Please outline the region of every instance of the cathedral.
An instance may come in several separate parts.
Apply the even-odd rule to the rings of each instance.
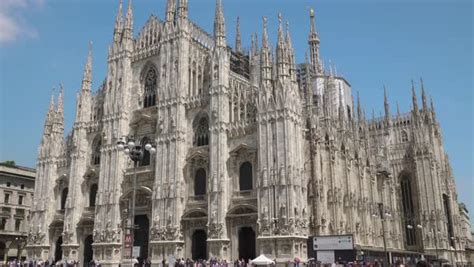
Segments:
[[[130,246],[135,247],[133,257],[151,260],[153,266],[172,258],[208,259],[214,257],[231,261],[240,258],[251,259],[262,254],[282,264],[299,257],[303,261],[315,256],[313,238],[323,236],[350,236],[354,242],[347,261],[359,259],[383,259],[387,250],[391,262],[411,256],[443,259],[461,264],[465,259],[466,238],[463,234],[454,178],[433,103],[429,101],[422,81],[412,84],[412,109],[405,113],[392,113],[386,94],[384,100],[385,114],[380,117],[367,116],[358,96],[355,101],[349,82],[330,67],[325,67],[320,54],[320,39],[316,28],[315,13],[312,9],[308,19],[308,50],[305,62],[297,64],[289,27],[278,14],[277,45],[269,43],[267,19],[263,17],[261,37],[254,33],[248,49],[243,47],[238,19],[234,46],[229,45],[222,2],[216,0],[213,34],[207,32],[188,18],[188,0],[167,0],[164,19],[152,15],[136,35],[133,31],[133,6],[130,0],[125,11],[120,0],[108,54],[107,74],[102,84],[92,91],[92,46],[87,57],[72,130],[64,135],[64,90],[57,96],[52,95],[38,152],[36,181],[27,249],[30,260],[78,261],[82,264],[96,259],[104,266],[118,266],[130,261]],[[116,145],[125,138],[143,146],[151,144],[156,153],[145,150],[137,166]]]

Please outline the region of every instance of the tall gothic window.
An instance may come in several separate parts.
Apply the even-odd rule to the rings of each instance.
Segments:
[[[63,189],[61,195],[60,209],[63,210],[64,210],[66,206],[66,202],[68,194],[68,189],[67,187]]]
[[[194,185],[194,192],[195,196],[202,196],[206,194],[206,171],[202,168],[201,168],[196,171]]]
[[[194,145],[197,146],[204,146],[209,144],[209,124],[207,119],[205,118],[201,118],[197,127],[195,131],[194,141]]]
[[[89,207],[95,207],[96,203],[96,198],[98,189],[98,185],[97,184],[93,184],[90,188],[89,197]]]
[[[406,241],[408,246],[412,246],[416,245],[416,226],[414,219],[415,211],[413,202],[413,198],[411,185],[410,176],[405,174],[401,180],[401,188],[402,200],[403,212],[405,220],[405,233]],[[409,224],[412,227],[408,227]]]
[[[157,76],[156,71],[154,68],[150,68],[147,73],[145,80],[144,95],[144,107],[150,107],[155,105],[156,103],[156,98],[157,80]]]
[[[150,165],[150,152],[146,150],[144,150],[144,153],[142,158],[139,163],[139,166],[146,166]],[[143,148],[146,144],[150,143],[150,140],[146,137],[142,139],[141,144]]]
[[[92,147],[93,151],[92,150],[91,164],[94,165],[98,165],[100,164],[101,148],[101,139],[99,136],[94,139]]]
[[[240,166],[239,175],[239,185],[240,191],[251,190],[252,190],[253,186],[252,164],[249,162],[245,162]]]
[[[446,219],[447,224],[448,238],[450,242],[450,245],[454,247],[454,240],[450,238],[453,237],[454,237],[453,224],[452,222],[451,211],[449,203],[449,199],[448,195],[444,194],[443,195],[443,203],[445,215],[447,220]]]

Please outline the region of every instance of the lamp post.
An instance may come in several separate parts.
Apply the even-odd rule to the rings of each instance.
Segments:
[[[378,203],[378,214],[376,213],[373,214],[373,217],[379,217],[381,220],[382,228],[382,232],[384,251],[384,266],[389,266],[389,259],[388,255],[386,242],[385,227],[385,223],[386,217],[391,217],[391,215],[389,212],[385,212],[384,210],[383,203]]]
[[[136,194],[137,172],[137,168],[139,163],[143,158],[146,150],[151,154],[156,153],[156,148],[152,144],[148,143],[143,146],[140,144],[135,142],[134,138],[128,138],[124,137],[117,142],[117,150],[122,151],[126,155],[132,160],[134,165],[133,170],[133,181],[132,196],[130,226],[130,234],[132,243],[130,250],[130,259],[133,263],[133,255],[135,223],[135,208]]]
[[[416,228],[420,230],[421,234],[420,233],[421,239],[421,245],[419,251],[420,249],[421,258],[419,259],[424,260],[424,250],[423,233],[423,227],[420,223],[416,224]],[[410,224],[409,223],[406,227],[411,230],[412,228],[413,230],[414,226]],[[414,219],[414,225],[416,221]]]
[[[432,230],[434,238],[435,245],[436,259],[437,264],[439,260],[438,246],[438,243],[437,236],[435,228],[432,228]],[[438,229],[438,234],[440,234],[440,232]]]
[[[26,243],[26,236],[19,236],[15,238],[15,239],[17,243],[17,260],[20,261],[21,261],[21,256],[24,246]]]

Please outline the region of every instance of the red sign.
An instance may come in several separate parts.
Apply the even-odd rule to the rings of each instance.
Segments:
[[[133,239],[131,234],[127,234],[126,233],[125,238],[124,244],[125,248],[131,248],[131,247],[133,243]]]

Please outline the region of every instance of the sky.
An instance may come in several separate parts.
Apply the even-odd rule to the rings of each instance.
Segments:
[[[443,134],[445,146],[450,158],[456,179],[459,201],[466,203],[471,212],[471,222],[474,217],[474,189],[473,95],[474,73],[473,36],[473,2],[468,0],[299,0],[223,0],[229,45],[234,46],[235,20],[240,16],[244,47],[250,47],[250,35],[254,32],[261,33],[263,15],[268,17],[269,34],[275,47],[279,11],[289,23],[298,62],[302,63],[308,47],[307,42],[309,27],[309,8],[314,7],[316,14],[316,22],[321,41],[321,55],[327,66],[330,60],[338,70],[350,83],[354,92],[359,92],[364,106],[369,114],[373,108],[378,115],[383,111],[383,84],[387,87],[392,113],[396,112],[397,101],[403,113],[409,111],[411,104],[411,78],[419,86],[419,77],[423,78],[428,94],[432,96]],[[53,88],[57,89],[60,83],[64,84],[65,98],[66,130],[70,131],[74,118],[76,93],[80,87],[89,41],[93,42],[94,63],[93,68],[93,87],[97,88],[106,76],[107,48],[111,41],[118,0],[0,0],[0,161],[15,160],[17,164],[34,167],[46,113]],[[137,34],[151,14],[164,18],[166,0],[134,0],[134,33]],[[189,0],[189,17],[207,31],[212,33],[215,0]]]

